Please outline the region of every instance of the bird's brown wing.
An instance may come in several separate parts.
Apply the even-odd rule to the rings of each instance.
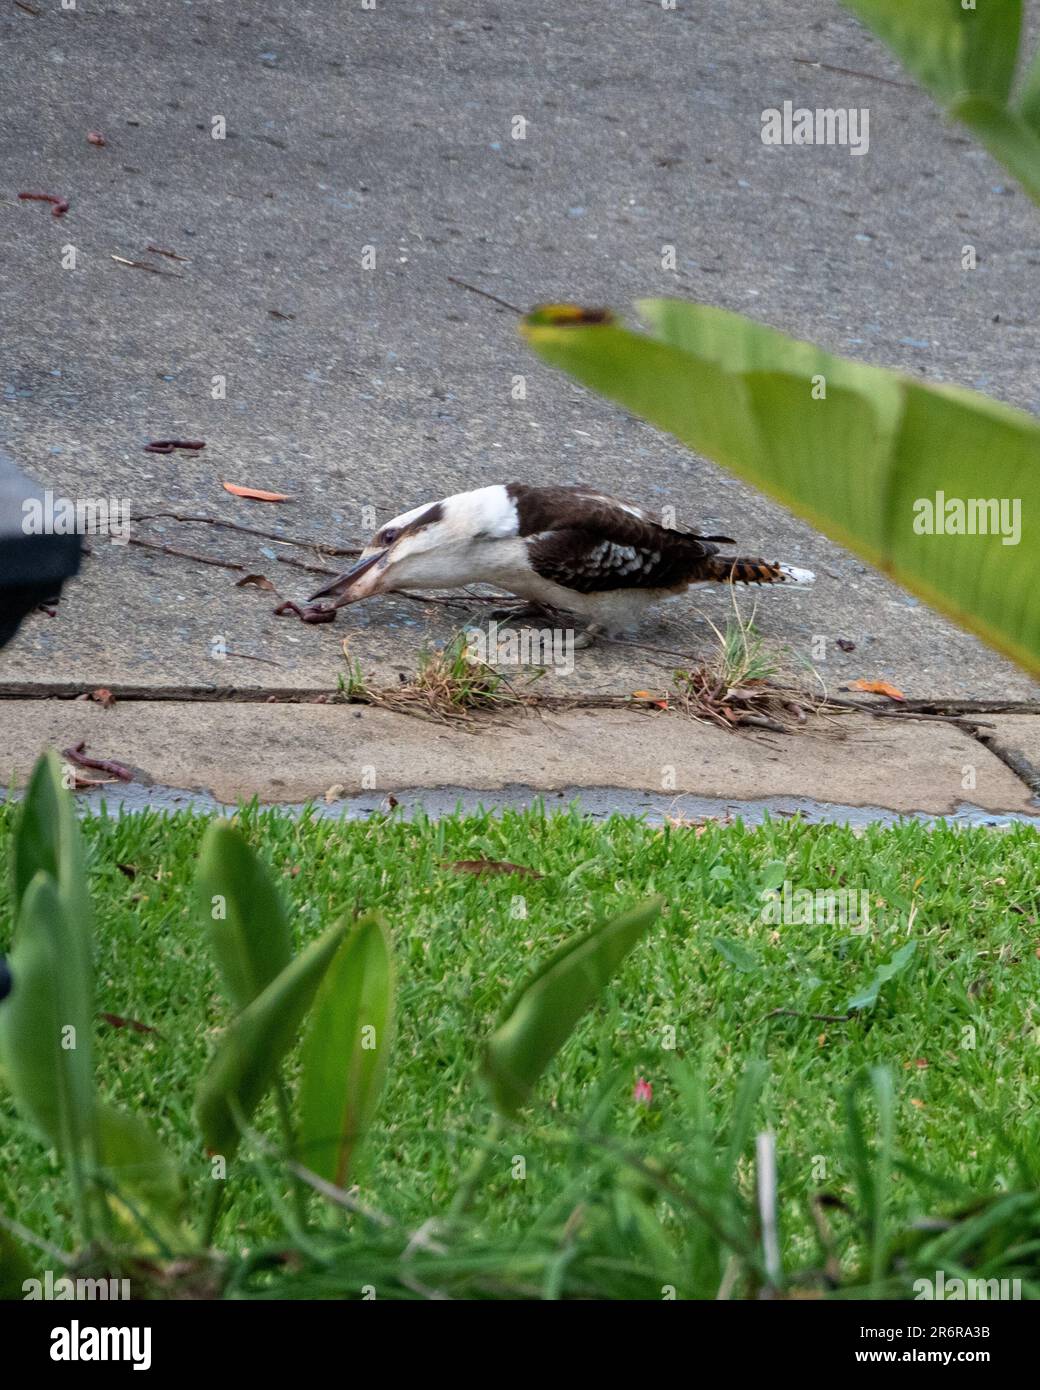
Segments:
[[[531,487],[511,483],[507,489],[517,508],[519,536],[528,538],[528,557],[536,574],[584,594],[622,588],[676,588],[700,576],[704,561],[718,551],[710,539],[664,527],[642,508],[618,502],[587,487]]]
[[[581,529],[616,535],[620,538],[630,534],[633,526],[659,528],[655,518],[644,509],[607,496],[588,486],[574,485],[541,486],[511,483],[505,489],[516,507],[519,536],[524,537],[554,530]]]
[[[581,593],[590,593],[627,588],[674,589],[700,577],[705,563],[715,552],[715,547],[697,538],[664,531],[664,538],[648,536],[621,540],[579,529],[563,529],[541,533],[528,540],[528,554],[532,569],[542,577]]]

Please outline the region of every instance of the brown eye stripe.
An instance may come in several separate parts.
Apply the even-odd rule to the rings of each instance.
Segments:
[[[430,507],[416,518],[401,528],[388,528],[378,533],[374,543],[381,545],[391,545],[406,535],[412,535],[443,518],[443,505],[439,502]]]

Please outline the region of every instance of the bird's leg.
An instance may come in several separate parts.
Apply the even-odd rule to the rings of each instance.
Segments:
[[[492,609],[486,616],[498,622],[509,622],[528,619],[539,619],[546,623],[552,623],[554,614],[536,601],[531,601],[510,607],[506,606]]]
[[[573,641],[574,650],[588,649],[595,645],[597,639],[605,630],[603,624],[589,623],[584,629],[576,634]]]

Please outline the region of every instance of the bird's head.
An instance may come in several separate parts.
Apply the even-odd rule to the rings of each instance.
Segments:
[[[418,507],[393,518],[376,532],[354,566],[310,598],[334,598],[333,607],[338,607],[380,594],[409,588],[456,587],[481,577],[481,560],[487,543],[516,532],[516,512],[503,487],[486,487]]]
[[[365,547],[354,566],[311,597],[311,601],[318,598],[335,597],[334,608],[415,584],[432,582],[423,576],[423,558],[438,550],[443,543],[443,503],[436,503],[417,508],[396,517],[380,528]]]

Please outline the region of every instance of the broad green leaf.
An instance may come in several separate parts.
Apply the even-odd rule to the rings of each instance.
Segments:
[[[1011,100],[1022,26],[1022,0],[979,0],[974,8],[965,8],[959,0],[843,0],[844,4],[887,43],[908,70],[932,93],[954,119],[960,120],[1021,183],[1031,198],[1040,204],[1040,53],[1035,54],[1017,98]]]
[[[10,963],[13,988],[0,1007],[0,1050],[5,1076],[18,1109],[66,1159],[78,1164],[91,1162],[96,1149],[96,1102],[92,1064],[92,1013],[90,983],[75,965],[76,932],[55,882],[45,871],[38,871],[22,895]]]
[[[54,750],[48,750],[36,763],[22,803],[12,842],[14,915],[16,920],[20,903],[31,881],[42,869],[58,886],[68,912],[70,958],[80,961],[79,970],[88,982],[92,979],[91,950],[92,913],[87,885],[82,837],[76,818],[72,797],[63,785],[61,764]]]
[[[979,0],[974,9],[965,9],[959,0],[849,0],[842,2],[889,45],[908,71],[946,105],[966,95],[983,95],[1001,104],[1008,100],[1015,72],[1022,18],[1021,0]]]
[[[732,938],[716,937],[712,943],[716,951],[731,965],[741,973],[753,973],[759,969],[759,962],[752,952]]]
[[[108,1193],[109,1203],[139,1241],[143,1233],[134,1213],[139,1213],[164,1238],[178,1240],[184,1238],[180,1225],[184,1202],[184,1193],[177,1167],[169,1152],[146,1122],[133,1114],[102,1103],[97,1110],[98,1138],[98,1164],[116,1190]],[[119,1201],[119,1194],[125,1195],[125,1204]]]
[[[394,971],[389,940],[380,918],[370,915],[352,927],[325,974],[312,1011],[302,1049],[298,1139],[301,1160],[315,1172],[342,1187],[348,1179],[355,1149],[371,1122],[385,1078],[393,1030]]]
[[[487,1045],[482,1071],[496,1107],[506,1115],[514,1115],[527,1101],[536,1083],[587,1008],[596,1000],[631,949],[660,914],[663,900],[654,898],[560,948],[506,1006],[503,1017]]]
[[[907,969],[916,950],[916,941],[910,941],[897,951],[890,960],[878,968],[871,983],[866,989],[849,1000],[845,1011],[849,1013],[868,1009],[874,1006],[884,985],[902,975]]]
[[[200,1082],[196,1098],[196,1115],[208,1152],[230,1156],[237,1147],[240,1137],[236,1111],[246,1120],[277,1077],[278,1067],[291,1047],[328,966],[349,926],[342,921],[304,949],[263,991],[234,1018],[222,1038]]]
[[[1017,179],[1034,202],[1040,203],[1040,130],[1031,126],[1023,117],[986,98],[970,97],[962,100],[950,108],[952,114],[968,127],[997,160]]]
[[[908,377],[834,356],[728,311],[674,300],[640,302],[639,313],[651,326],[651,335],[636,334],[614,323],[559,322],[557,307],[535,311],[524,320],[523,333],[540,356],[754,484],[1033,671],[1040,671],[1040,425],[1030,416],[965,389],[926,386]],[[947,521],[947,500],[994,500],[1021,521],[1017,539],[999,534],[953,534]]]
[[[1040,48],[1038,48],[1026,72],[1017,97],[1016,108],[1019,115],[1034,134],[1040,135]]]
[[[201,847],[195,885],[201,915],[208,929],[213,952],[230,1001],[239,1009],[246,1007],[288,965],[291,958],[291,932],[278,889],[266,867],[237,830],[225,821],[216,821],[208,828]]]

